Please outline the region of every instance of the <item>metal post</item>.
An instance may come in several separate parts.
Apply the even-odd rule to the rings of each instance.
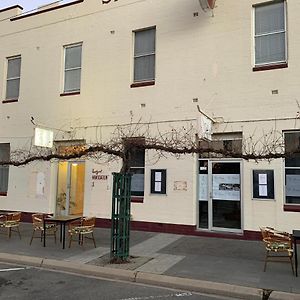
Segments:
[[[129,251],[130,229],[130,215],[131,193],[131,174],[113,173],[113,180],[112,203],[112,213],[111,236],[111,252],[110,250],[111,261],[127,261],[129,257]]]

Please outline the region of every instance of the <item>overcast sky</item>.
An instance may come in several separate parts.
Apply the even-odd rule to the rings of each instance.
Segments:
[[[40,6],[48,3],[55,2],[55,0],[0,0],[0,9],[1,9],[12,6],[17,5],[17,4],[23,7],[23,12],[32,10]],[[71,1],[73,0],[63,0],[65,1],[61,1],[61,3],[73,2]]]

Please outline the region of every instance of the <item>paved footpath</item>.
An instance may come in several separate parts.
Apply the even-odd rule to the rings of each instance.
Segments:
[[[237,297],[241,299],[275,299],[286,300],[300,299],[300,277],[293,276],[290,264],[286,263],[268,263],[267,271],[263,272],[265,252],[263,245],[260,241],[250,241],[188,236],[146,232],[132,231],[130,252],[131,258],[130,263],[114,265],[109,263],[110,229],[95,229],[97,248],[93,248],[92,243],[87,242],[83,248],[74,242],[71,248],[62,249],[60,243],[55,244],[53,240],[49,237],[46,248],[42,247],[39,239],[35,239],[30,247],[29,245],[32,229],[30,224],[22,224],[21,229],[22,239],[20,240],[17,235],[13,235],[8,241],[4,235],[0,235],[0,261],[15,263],[90,275],[101,277],[181,289],[192,291],[225,296]]]

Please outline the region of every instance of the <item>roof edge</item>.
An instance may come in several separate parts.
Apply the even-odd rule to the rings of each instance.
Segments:
[[[23,9],[23,7],[19,5],[13,5],[15,6],[11,6],[6,8],[0,9],[0,13],[10,10],[17,8],[21,9],[22,11]]]
[[[84,2],[84,0],[77,0],[72,2],[71,2],[57,6],[46,9],[39,11],[35,11],[31,13],[25,14],[18,16],[13,17],[9,20],[11,21],[15,21],[29,17],[37,15],[51,11],[67,7],[68,6],[75,5]]]

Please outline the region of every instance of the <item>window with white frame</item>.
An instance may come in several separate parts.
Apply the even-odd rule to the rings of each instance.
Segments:
[[[64,47],[65,54],[64,69],[64,93],[80,92],[81,78],[81,74],[82,54],[82,43],[78,44],[68,45]]]
[[[7,193],[8,187],[9,167],[8,165],[4,165],[0,164],[0,195],[6,195]],[[10,144],[8,143],[0,143],[0,162],[5,162],[9,161],[10,157]]]
[[[15,57],[11,57],[7,58],[7,72],[6,89],[6,93],[5,100],[18,100],[19,96],[20,85],[21,67],[21,56],[13,56]]]
[[[285,156],[286,154],[285,163],[285,184],[286,204],[300,204],[300,131],[296,131],[294,132],[284,132],[285,150]]]
[[[254,28],[255,50],[255,66],[282,63],[287,62],[286,30],[286,2],[277,0],[261,4],[254,6],[254,16],[255,24]]]
[[[148,29],[139,30],[134,32],[134,82],[153,81],[155,80],[155,59],[156,37],[156,28],[150,28]]]

